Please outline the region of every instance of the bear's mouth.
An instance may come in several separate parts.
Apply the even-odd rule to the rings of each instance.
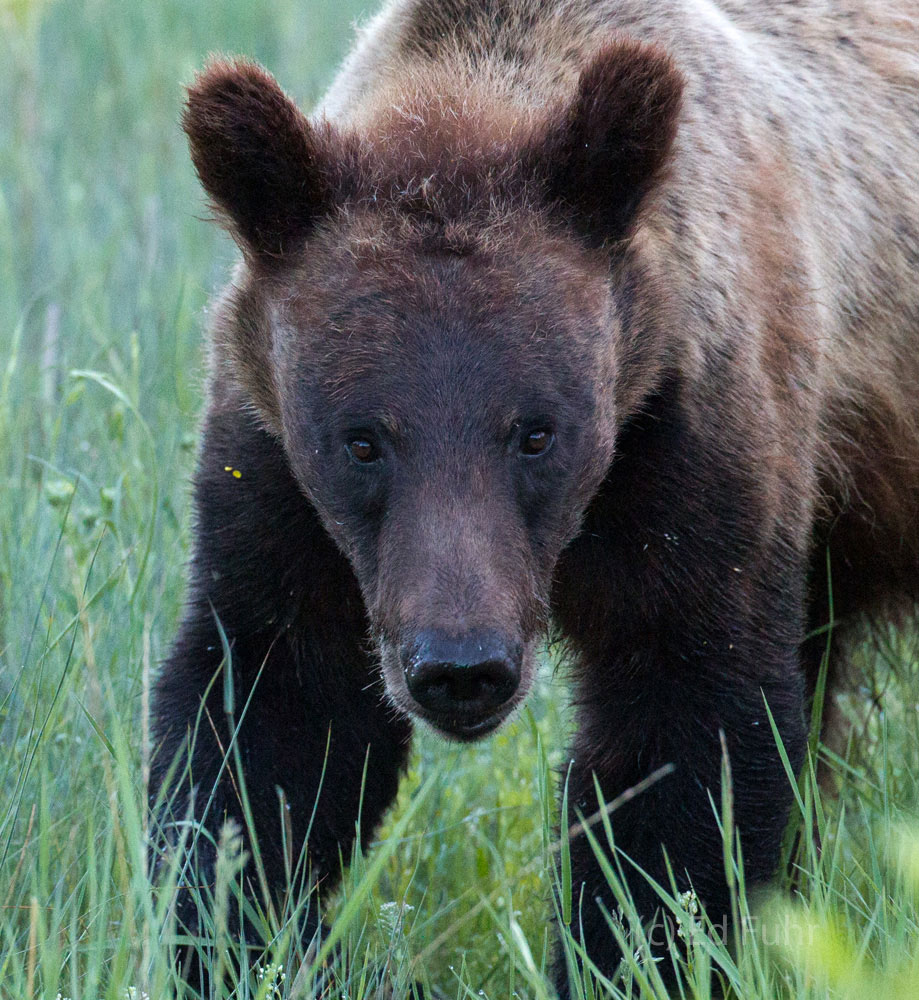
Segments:
[[[501,711],[485,717],[470,718],[451,716],[432,717],[429,713],[416,713],[416,715],[439,735],[457,742],[474,742],[484,738],[497,731],[507,719],[511,713],[510,709],[506,711]]]

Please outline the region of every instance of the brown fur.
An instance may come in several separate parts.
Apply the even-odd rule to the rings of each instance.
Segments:
[[[215,205],[245,247],[259,254],[279,257],[307,233],[314,206],[323,199],[313,161],[315,140],[311,126],[294,108],[270,75],[253,64],[244,62],[228,63],[214,61],[199,81],[183,115],[183,127],[191,138],[191,156],[201,179]],[[265,155],[271,149],[276,156]]]
[[[667,762],[674,774],[615,814],[616,845],[654,877],[697,889],[715,922],[731,908],[709,796],[720,797],[722,739],[731,756],[735,812],[751,886],[773,873],[791,795],[763,705],[766,700],[794,766],[804,760],[806,679],[812,688],[825,638],[805,639],[829,614],[828,550],[838,638],[916,598],[919,569],[919,198],[914,178],[919,156],[919,6],[724,0],[392,0],[367,26],[315,119],[309,123],[264,71],[248,63],[212,63],[190,89],[184,122],[202,184],[244,252],[244,262],[217,310],[190,610],[162,680],[156,710],[160,734],[173,753],[214,669],[214,613],[239,652],[240,685],[251,693],[261,663],[271,663],[272,710],[290,693],[267,747],[259,698],[240,741],[251,757],[249,785],[296,788],[295,833],[304,837],[326,726],[347,749],[328,758],[338,798],[319,807],[308,851],[334,880],[336,845],[351,844],[355,772],[368,746],[373,765],[363,836],[392,797],[411,714],[460,739],[492,729],[527,696],[537,643],[552,621],[569,646],[580,728],[571,754],[570,801],[587,813],[596,809],[596,783],[608,800]],[[477,728],[419,702],[409,680],[431,635],[439,642],[495,644],[491,667],[521,654],[518,688]],[[571,844],[574,885],[584,889],[580,933],[600,968],[611,975],[619,956],[593,898],[609,892],[582,837]],[[219,471],[235,441],[253,476],[240,492]],[[199,782],[219,782],[212,746],[191,751]],[[642,879],[628,879],[641,914],[652,919],[658,900]],[[251,528],[258,551],[235,552],[222,524]],[[532,429],[551,430],[554,444],[542,458],[525,452]],[[349,448],[372,438],[374,462],[358,461]],[[224,788],[216,798],[234,816],[233,796]],[[369,626],[374,655],[359,641]]]
[[[614,30],[662,46],[689,81],[673,177],[658,216],[648,219],[646,265],[667,267],[669,287],[660,289],[674,304],[696,301],[696,315],[678,317],[690,355],[728,320],[740,329],[761,323],[750,343],[762,345],[746,365],[774,384],[775,400],[783,406],[769,451],[782,469],[784,503],[809,494],[820,513],[815,533],[815,606],[822,600],[821,563],[831,535],[834,567],[854,584],[838,581],[836,618],[886,613],[891,601],[914,600],[919,552],[919,359],[914,336],[919,323],[917,201],[910,165],[917,159],[917,109],[905,97],[919,86],[915,16],[888,3],[800,4],[678,2],[556,5],[521,2],[390,3],[367,28],[323,105],[333,120],[366,122],[400,80],[421,79],[430,93],[444,90],[438,80],[488,80],[484,87],[525,107],[550,104],[554,93],[570,90],[573,71]],[[717,303],[743,302],[747,316],[721,319]]]

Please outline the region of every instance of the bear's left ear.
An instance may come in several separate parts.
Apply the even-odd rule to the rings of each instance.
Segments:
[[[197,173],[203,186],[228,229],[248,257],[260,260],[277,259],[298,245],[328,200],[321,172],[322,144],[315,130],[270,74],[252,62],[212,60],[189,88],[182,120]]]
[[[522,156],[525,168],[540,179],[549,202],[566,213],[591,242],[598,245],[627,236],[642,200],[660,178],[668,160],[677,130],[684,81],[671,58],[661,48],[623,37],[604,46],[582,71],[574,98],[556,109],[530,141]]]

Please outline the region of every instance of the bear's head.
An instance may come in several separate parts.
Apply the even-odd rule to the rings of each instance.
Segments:
[[[249,63],[212,62],[190,89],[184,120],[195,166],[215,209],[243,250],[244,260],[214,322],[216,359],[283,445],[291,470],[354,571],[364,597],[389,696],[395,705],[456,739],[473,739],[496,728],[525,697],[534,676],[534,649],[547,630],[552,572],[611,463],[620,416],[621,304],[614,276],[616,251],[627,242],[646,196],[662,175],[674,139],[682,89],[680,76],[661,50],[618,38],[595,54],[569,98],[548,107],[522,108],[471,88],[457,95],[446,82],[415,80],[396,99],[378,100],[361,121],[346,128],[306,119],[266,72]]]

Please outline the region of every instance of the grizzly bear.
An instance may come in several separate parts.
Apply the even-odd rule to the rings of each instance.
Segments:
[[[213,312],[208,399],[194,497],[196,517],[187,611],[155,692],[155,794],[166,844],[189,816],[203,827],[188,866],[202,885],[214,881],[215,835],[226,819],[252,814],[264,883],[280,894],[303,847],[311,881],[333,886],[357,835],[364,844],[395,794],[416,719],[452,740],[472,741],[496,730],[527,697],[540,644],[557,635],[567,649],[578,728],[566,770],[569,802],[585,816],[667,764],[671,771],[611,816],[616,850],[661,884],[695,891],[716,924],[731,910],[717,815],[726,756],[748,886],[774,875],[792,799],[771,722],[794,769],[803,765],[809,702],[832,609],[835,648],[863,622],[914,598],[919,577],[919,21],[888,0],[782,3],[748,0],[394,0],[368,25],[317,115],[307,120],[266,72],[250,62],[212,61],[189,89],[184,121],[195,166],[216,213],[240,246],[243,260]],[[615,904],[587,837],[571,841],[576,935],[601,971],[613,975],[621,957],[604,915]],[[648,880],[622,864],[640,914],[659,920],[659,900]],[[193,929],[199,918],[187,893],[179,896],[179,917]],[[558,960],[556,986],[568,996],[568,968]],[[248,810],[233,775],[238,765],[247,780]],[[163,808],[168,773],[182,771]]]

